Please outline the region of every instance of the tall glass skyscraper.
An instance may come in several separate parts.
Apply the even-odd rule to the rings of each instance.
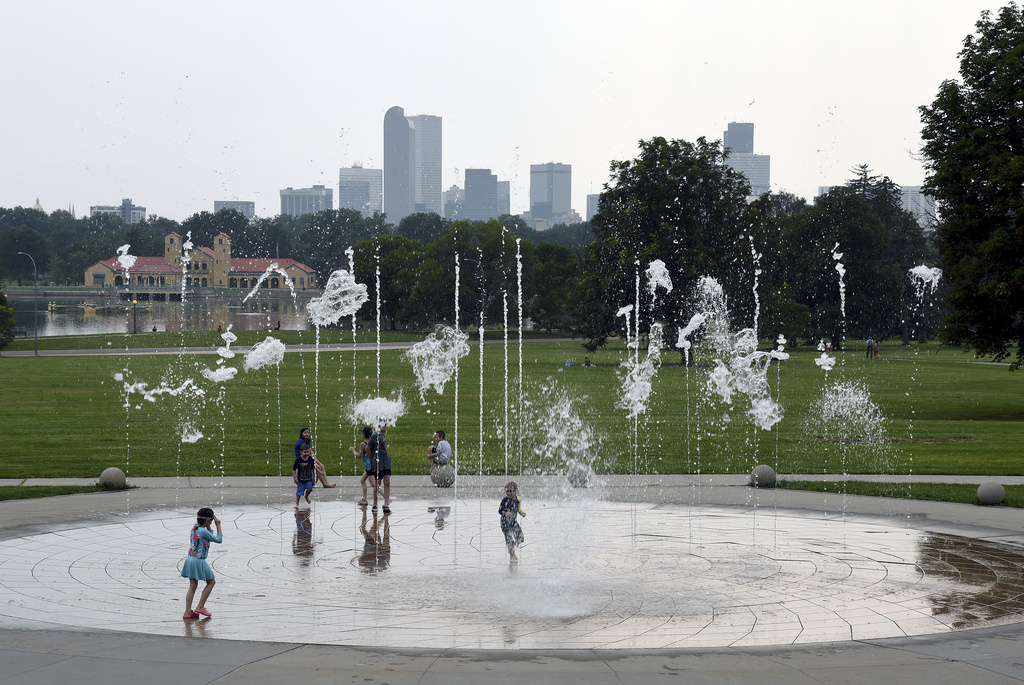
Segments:
[[[440,116],[429,115],[405,116],[403,108],[396,106],[386,112],[384,120],[384,160],[383,205],[389,221],[396,224],[403,218],[415,212],[434,212],[441,214],[443,210],[441,179],[442,147],[442,120]]]

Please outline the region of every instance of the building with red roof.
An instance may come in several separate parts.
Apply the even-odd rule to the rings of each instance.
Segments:
[[[316,273],[310,267],[293,259],[233,258],[231,254],[231,238],[223,232],[214,238],[214,247],[192,247],[186,250],[180,234],[170,233],[165,238],[165,249],[163,257],[145,256],[130,258],[114,257],[98,262],[85,271],[86,285],[111,287],[130,293],[132,297],[144,300],[180,299],[182,292],[211,288],[251,288],[307,290],[317,287]]]

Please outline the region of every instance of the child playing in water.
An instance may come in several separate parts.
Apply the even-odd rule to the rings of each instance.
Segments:
[[[525,540],[523,532],[517,520],[517,514],[525,517],[526,513],[522,507],[522,503],[517,492],[517,483],[510,482],[505,485],[505,496],[500,503],[498,512],[501,517],[500,521],[501,529],[504,535],[510,558],[510,563],[517,563],[518,559],[515,553],[515,548],[522,545]]]
[[[367,444],[373,432],[371,426],[363,426],[362,431],[363,441],[357,450],[354,446],[348,449],[357,457],[361,457],[364,465],[364,471],[360,480],[360,484],[362,488],[362,499],[356,503],[360,506],[367,506],[367,481],[369,481],[376,492],[377,484],[372,471],[370,456],[367,448]]]
[[[210,542],[222,543],[221,522],[210,508],[201,508],[197,513],[197,523],[192,527],[189,551],[181,571],[181,576],[189,579],[189,587],[185,598],[186,610],[182,619],[195,619],[201,616],[211,617],[211,613],[206,609],[205,604],[215,584],[215,575],[206,560]],[[201,594],[198,606],[193,612],[192,605],[199,580],[206,580],[206,585]],[[210,528],[215,522],[218,533],[213,533]]]
[[[307,444],[300,447],[300,457],[296,459],[293,465],[293,480],[297,487],[295,508],[298,509],[300,500],[304,494],[307,503],[311,503],[309,498],[313,488],[313,480],[315,477],[315,461],[312,456],[312,448]]]

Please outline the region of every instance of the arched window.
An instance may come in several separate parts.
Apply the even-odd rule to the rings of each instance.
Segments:
[[[150,276],[148,279],[148,285],[152,287],[153,286],[155,285],[155,281],[154,277]]]
[[[280,283],[278,278],[275,277],[271,279],[271,287],[275,289],[279,288],[280,286],[279,282]]]
[[[122,276],[118,275],[115,278],[115,286],[119,286],[123,285],[123,281]]]
[[[230,278],[229,281],[229,286],[230,288],[234,288],[238,287],[238,280],[235,278]]]

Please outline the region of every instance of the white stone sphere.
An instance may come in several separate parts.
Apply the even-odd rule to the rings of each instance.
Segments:
[[[774,488],[776,485],[776,473],[773,468],[764,464],[755,466],[751,473],[749,483],[751,487],[759,488]]]
[[[431,482],[439,487],[447,488],[455,484],[456,476],[455,471],[451,464],[444,464],[434,468],[431,473]]]
[[[1005,498],[1005,489],[1001,484],[995,481],[986,481],[978,486],[977,496],[979,503],[983,505],[994,505],[1002,503]]]
[[[99,484],[107,489],[114,490],[124,489],[126,485],[126,478],[125,474],[120,468],[114,467],[109,467],[102,472],[99,478]]]

